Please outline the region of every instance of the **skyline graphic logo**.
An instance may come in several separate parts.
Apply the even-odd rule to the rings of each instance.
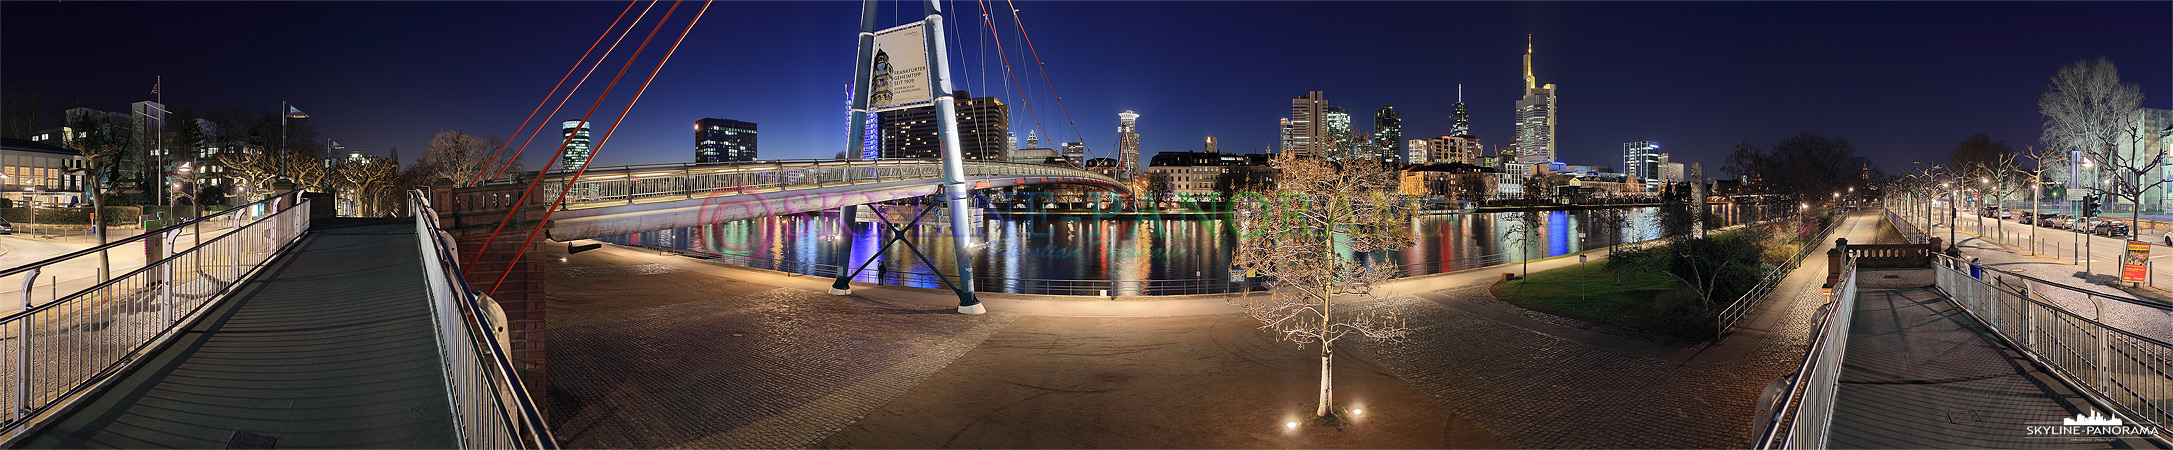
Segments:
[[[2123,421],[2117,417],[2108,417],[2097,411],[2091,411],[2088,415],[2078,414],[2074,417],[2070,418],[2065,418],[2061,421],[2063,426],[2120,426],[2124,425]]]

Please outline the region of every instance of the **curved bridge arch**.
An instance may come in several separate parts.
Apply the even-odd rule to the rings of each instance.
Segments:
[[[591,169],[572,188],[565,206],[553,216],[549,237],[558,241],[621,235],[786,214],[800,213],[935,194],[941,191],[942,169],[940,160],[818,160],[652,165]],[[1097,187],[1129,197],[1131,188],[1107,176],[1075,168],[1033,164],[967,161],[965,165],[966,181],[972,189],[1048,184],[1073,184]],[[570,172],[546,173],[544,199],[554,198]]]

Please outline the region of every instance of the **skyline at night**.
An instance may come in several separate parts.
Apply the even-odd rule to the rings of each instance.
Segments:
[[[1333,106],[1369,112],[1389,103],[1401,111],[1407,140],[1448,134],[1460,83],[1475,133],[1490,150],[1510,145],[1527,34],[1537,78],[1559,87],[1558,159],[1579,164],[1614,165],[1624,142],[1657,141],[1679,161],[1700,161],[1716,168],[1734,143],[1748,139],[1764,147],[1805,130],[1849,140],[1891,174],[1914,160],[1941,159],[1960,139],[1981,131],[2020,147],[2038,142],[2037,99],[2060,64],[2105,55],[2145,91],[2144,107],[2173,107],[2173,43],[2151,37],[2173,21],[2168,3],[1391,3],[1037,2],[1016,4],[1036,49],[1023,49],[1007,15],[994,15],[1016,78],[1008,81],[975,2],[950,5],[949,34],[955,88],[1009,103],[1014,134],[1038,133],[1047,146],[1081,139],[1096,157],[1115,157],[1119,112],[1137,110],[1141,154],[1199,150],[1210,135],[1228,152],[1271,150],[1291,99],[1319,89]],[[132,33],[71,34],[64,20],[11,23],[0,46],[14,61],[68,61],[67,70],[32,70],[14,63],[0,85],[9,96],[34,93],[56,106],[117,110],[147,98],[153,77],[163,77],[167,105],[198,110],[235,104],[269,110],[283,99],[307,111],[322,135],[374,155],[398,146],[411,160],[439,129],[507,137],[625,3],[6,3],[10,16],[93,18],[113,30],[161,30],[160,42],[130,58],[80,58],[81,46],[133,53],[143,39]],[[691,162],[690,124],[703,117],[730,117],[762,126],[761,159],[827,158],[846,147],[844,103],[858,9],[856,2],[736,2],[715,4],[618,131],[595,155],[598,166]],[[662,4],[561,113],[528,125],[547,129],[526,154],[556,149],[559,121],[579,116],[662,9]],[[1317,24],[1317,39],[1298,39],[1264,22]],[[878,25],[887,27],[919,17],[885,2]],[[596,118],[607,121],[637,83],[623,82]],[[192,21],[260,25],[227,27],[168,26]],[[2098,23],[2083,30],[2028,25]],[[1037,52],[1049,78],[1029,69]],[[654,63],[654,51],[635,64],[635,72]],[[71,35],[65,46],[37,36]],[[1061,110],[1046,84],[1064,97]]]

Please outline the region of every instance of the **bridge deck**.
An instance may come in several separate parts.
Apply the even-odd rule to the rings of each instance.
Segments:
[[[2144,439],[2108,439],[2029,435],[2027,426],[2060,425],[2061,419],[2098,410],[2077,392],[2032,363],[2026,356],[1996,340],[1938,291],[1928,287],[1896,288],[1866,288],[1859,294],[1844,361],[1829,438],[1831,448],[2157,448]],[[1907,270],[1865,270],[1858,275],[1869,284],[1919,278],[1930,285],[1930,269]]]
[[[450,448],[456,445],[414,228],[410,219],[370,220],[320,219],[292,254],[284,257],[239,287],[235,295],[140,367],[20,444],[34,448],[133,448],[156,447],[206,448],[336,447],[347,448]]]

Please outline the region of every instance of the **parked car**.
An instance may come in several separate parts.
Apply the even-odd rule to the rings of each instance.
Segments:
[[[4,219],[0,219],[0,234],[13,234],[13,225],[9,222]]]
[[[2019,215],[2018,223],[2028,225],[2033,224],[2035,216],[2031,214],[2027,213],[2023,213]]]
[[[2055,214],[2046,221],[2048,227],[2056,229],[2072,229],[2074,221],[2073,217],[2066,214]]]
[[[2090,232],[2093,234],[2112,237],[2123,237],[2129,234],[2129,226],[2125,223],[2117,221],[2100,219],[2093,222]]]
[[[2166,245],[2173,246],[2173,232],[2168,232],[2162,237],[2163,241]]]

